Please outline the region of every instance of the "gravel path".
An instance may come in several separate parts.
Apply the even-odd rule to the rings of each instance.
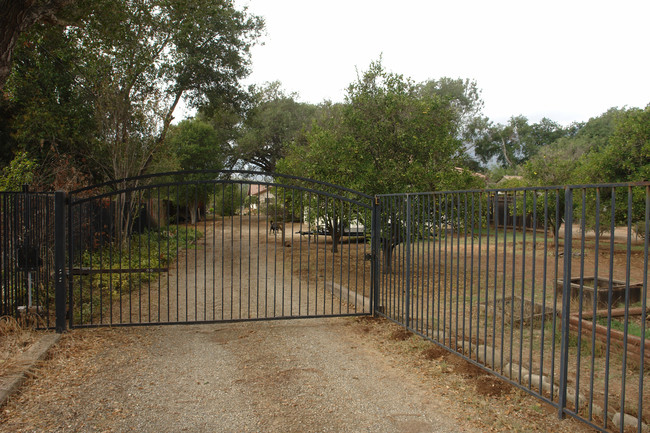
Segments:
[[[185,326],[173,326],[75,331],[66,337],[75,348],[73,359],[64,357],[65,349],[51,361],[51,371],[37,380],[4,412],[0,431],[56,431],[257,432],[444,432],[475,431],[449,417],[449,409],[423,385],[392,363],[350,325],[352,319],[310,319],[312,320]]]

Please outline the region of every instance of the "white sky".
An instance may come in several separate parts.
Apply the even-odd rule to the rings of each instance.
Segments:
[[[549,0],[545,1],[413,0],[237,0],[238,7],[248,6],[249,12],[266,18],[266,34],[262,39],[264,45],[254,47],[252,53],[252,73],[246,84],[280,80],[285,90],[298,93],[302,101],[316,103],[328,99],[334,102],[343,101],[348,85],[355,80],[357,71],[365,71],[371,62],[383,55],[383,64],[388,70],[411,78],[417,82],[443,77],[476,79],[485,103],[484,114],[495,122],[504,122],[512,115],[524,114],[534,123],[544,116],[563,124],[588,120],[614,106],[645,107],[650,101],[650,0]]]

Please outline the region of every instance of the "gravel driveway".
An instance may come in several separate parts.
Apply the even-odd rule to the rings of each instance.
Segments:
[[[74,331],[66,336],[62,346],[46,368],[47,372],[32,383],[4,411],[0,432],[33,431],[249,432],[441,432],[475,431],[449,417],[449,408],[428,389],[393,363],[357,332],[352,319],[339,318],[190,326],[171,326]]]

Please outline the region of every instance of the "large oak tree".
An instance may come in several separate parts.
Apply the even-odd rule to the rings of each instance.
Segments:
[[[66,6],[76,1],[74,0],[0,0],[0,43],[0,90],[2,90],[7,79],[11,71],[12,60],[12,56],[20,35],[26,31],[36,23],[46,21],[54,23],[60,22],[57,14]]]

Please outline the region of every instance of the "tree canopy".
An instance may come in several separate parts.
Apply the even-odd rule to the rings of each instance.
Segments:
[[[277,161],[285,155],[287,147],[298,140],[305,128],[309,126],[317,109],[315,105],[297,102],[295,94],[287,94],[283,91],[279,82],[271,82],[262,87],[252,89],[252,104],[245,116],[241,130],[241,134],[237,142],[235,152],[242,161],[255,166],[266,172],[274,172]]]
[[[138,175],[147,171],[164,142],[176,108],[183,98],[190,107],[203,108],[227,106],[239,111],[244,93],[239,81],[249,73],[249,51],[263,27],[262,19],[235,8],[233,2],[228,0],[173,1],[151,0],[132,2],[121,0],[78,0],[75,9],[83,11],[73,25],[45,29],[37,28],[23,36],[25,43],[19,46],[23,60],[32,58],[19,73],[14,73],[8,90],[25,113],[33,118],[27,122],[17,117],[12,124],[18,147],[25,136],[32,142],[59,145],[75,134],[74,122],[90,121],[90,127],[80,128],[87,133],[82,140],[97,174],[104,178],[115,179]],[[56,123],[48,119],[61,119],[60,111],[68,121]],[[50,123],[33,121],[35,115]],[[29,91],[35,80],[40,85]],[[52,32],[43,38],[43,32]]]
[[[329,115],[322,125],[315,125],[307,135],[305,144],[295,144],[279,166],[285,172],[297,173],[349,187],[368,194],[416,191],[428,191],[472,185],[475,179],[469,172],[455,169],[462,155],[462,144],[457,135],[456,113],[448,100],[432,92],[421,92],[420,86],[401,75],[386,71],[380,61],[371,64],[368,70],[349,86],[344,105],[329,107]]]

